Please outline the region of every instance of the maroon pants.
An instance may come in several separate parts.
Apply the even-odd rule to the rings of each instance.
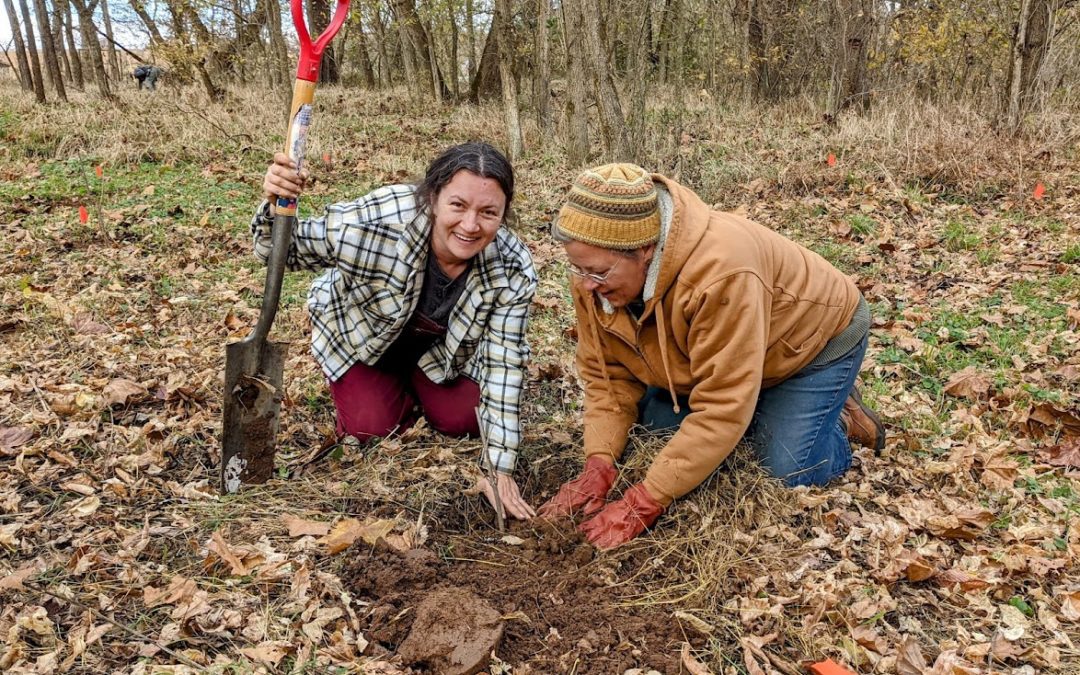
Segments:
[[[479,404],[480,390],[476,382],[463,376],[441,385],[428,378],[418,366],[406,372],[389,371],[358,363],[350,368],[343,377],[329,385],[337,412],[337,435],[350,435],[363,442],[376,437],[385,437],[395,431],[401,432],[411,427],[422,413],[431,427],[444,434],[457,437],[468,435],[478,437],[479,432],[475,409]]]

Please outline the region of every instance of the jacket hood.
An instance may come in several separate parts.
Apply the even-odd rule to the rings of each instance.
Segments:
[[[643,296],[646,303],[645,315],[649,314],[655,304],[671,287],[685,263],[706,233],[710,209],[694,192],[671,179],[654,173],[652,177],[657,187],[659,207],[661,214],[661,236],[647,275]]]

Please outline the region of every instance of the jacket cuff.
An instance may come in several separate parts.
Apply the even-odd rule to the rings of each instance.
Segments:
[[[488,448],[483,460],[485,468],[492,469],[500,473],[510,474],[513,473],[517,459],[517,452],[504,449]]]

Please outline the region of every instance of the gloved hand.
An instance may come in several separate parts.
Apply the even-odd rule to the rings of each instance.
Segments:
[[[654,524],[665,508],[649,494],[643,483],[639,483],[628,489],[620,500],[610,503],[593,518],[581,524],[579,528],[586,536],[589,542],[601,549],[614,548],[629,541]]]
[[[576,511],[581,510],[586,516],[603,508],[607,495],[617,476],[617,471],[613,465],[599,455],[594,455],[587,458],[581,474],[576,478],[564,484],[556,495],[540,507],[538,512],[540,516],[551,519],[571,516]]]

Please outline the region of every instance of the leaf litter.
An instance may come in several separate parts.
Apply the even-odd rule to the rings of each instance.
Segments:
[[[1080,628],[1080,524],[1077,269],[1060,252],[1078,243],[1075,166],[1043,167],[1041,182],[1058,186],[1034,201],[1006,190],[982,198],[960,178],[893,164],[911,179],[902,189],[868,171],[850,182],[832,166],[794,161],[776,181],[758,179],[724,194],[724,204],[822,251],[852,275],[876,310],[863,387],[890,426],[891,440],[881,456],[859,451],[854,469],[829,489],[784,491],[760,473],[744,447],[696,493],[676,504],[651,533],[613,553],[597,554],[569,529],[519,523],[500,536],[474,493],[476,442],[447,440],[423,428],[363,449],[347,442],[297,474],[223,499],[216,491],[223,344],[254,325],[262,274],[251,261],[245,223],[262,162],[219,156],[185,159],[215,181],[238,180],[212,220],[162,180],[113,193],[80,224],[67,197],[37,197],[0,213],[13,235],[0,242],[8,273],[0,284],[0,617],[0,669],[26,673],[219,671],[238,663],[273,673],[337,667],[372,673],[430,672],[441,629],[490,626],[473,657],[492,673],[798,672],[807,663],[832,658],[859,672],[907,673],[1066,672],[1076,663]],[[534,309],[523,483],[526,498],[539,504],[580,466],[580,390],[573,374],[573,329],[558,249],[536,228],[524,226],[543,278]],[[275,334],[292,342],[281,442],[285,473],[333,434],[332,407],[304,346],[308,335],[300,278],[275,322]],[[354,168],[374,180],[400,180],[443,143],[425,123],[393,116],[382,95],[357,100],[355,125],[393,117],[399,137],[367,137],[355,157],[343,141],[323,185],[343,183]],[[557,206],[567,176],[526,160],[521,167],[522,221],[544,223]],[[4,169],[27,195],[40,188],[57,168],[41,159]],[[636,439],[617,489],[638,479],[663,439]],[[476,138],[493,134],[495,113],[448,120]],[[742,152],[738,120],[732,123],[732,152]],[[106,164],[109,181],[129,169]],[[971,176],[993,177],[989,161]],[[688,129],[696,139],[725,132]],[[225,233],[211,222],[234,222]]]

